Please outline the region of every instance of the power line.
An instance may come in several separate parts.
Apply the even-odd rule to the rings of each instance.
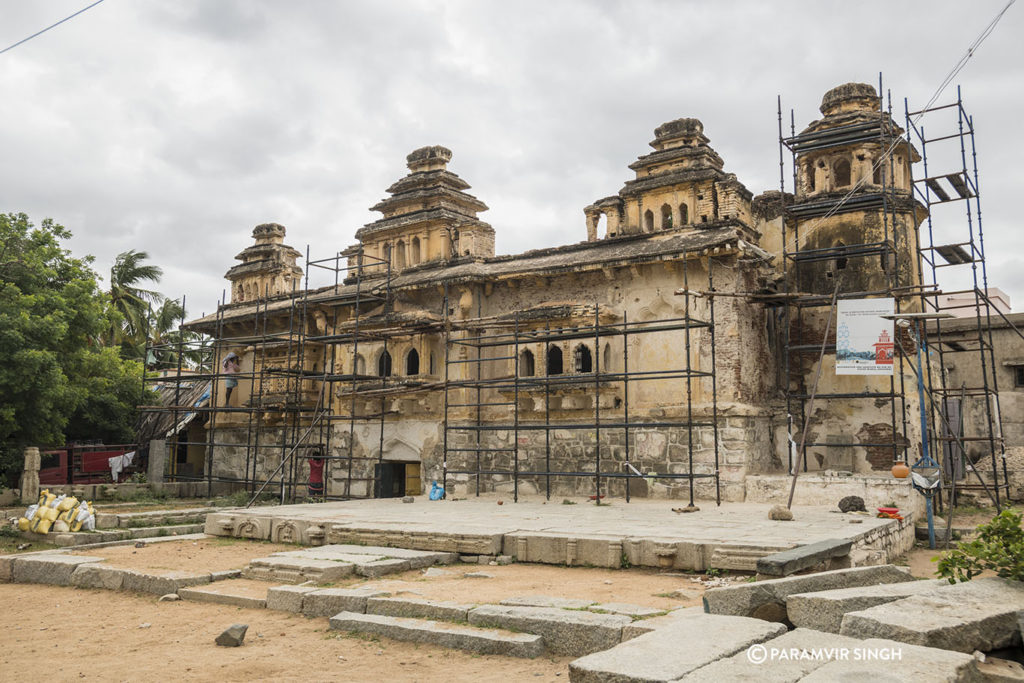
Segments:
[[[31,40],[81,14],[104,1],[105,0],[97,0],[97,1],[45,28],[7,47],[0,50],[0,54],[6,53],[10,50]]]
[[[1002,9],[972,42],[965,53],[945,76],[926,104],[913,120],[914,125],[919,121],[966,65],[986,38],[992,33],[998,23],[1016,0],[1009,0]],[[809,236],[822,226],[824,221],[837,213],[867,181],[866,177],[862,177],[827,213],[820,217],[811,221],[806,230],[804,238]],[[873,170],[881,167],[884,158],[891,154],[899,144],[903,143],[903,138],[895,137],[888,148],[874,163]],[[880,91],[879,96],[880,108],[883,99],[883,95]]]

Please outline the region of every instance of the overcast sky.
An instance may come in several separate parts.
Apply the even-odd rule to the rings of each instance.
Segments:
[[[491,207],[481,217],[495,227],[499,254],[585,240],[584,205],[614,193],[634,174],[626,166],[647,151],[655,126],[677,117],[698,117],[729,170],[756,194],[779,186],[776,96],[801,128],[816,117],[823,92],[848,80],[876,84],[882,71],[901,122],[904,96],[920,107],[1007,0],[936,2],[719,2],[575,0],[509,1],[110,0],[0,57],[0,212],[26,212],[37,222],[48,216],[72,230],[75,255],[93,254],[102,276],[118,252],[144,249],[165,273],[160,289],[172,298],[187,295],[190,316],[213,310],[225,285],[224,275],[258,223],[278,222],[288,227],[287,243],[320,259],[352,244],[355,230],[380,216],[368,210],[405,171],[405,154],[422,145],[443,144],[455,152],[449,168],[474,186],[470,191]],[[1019,202],[1024,184],[1020,122],[1024,101],[1024,5],[1013,6],[957,78],[976,126],[990,284],[1011,293],[1016,310],[1024,310],[1024,270]],[[88,0],[0,0],[0,50],[87,5]],[[962,202],[943,222],[963,226]],[[930,172],[956,170],[936,157]],[[949,124],[923,121],[933,134]],[[939,101],[956,99],[952,88]]]

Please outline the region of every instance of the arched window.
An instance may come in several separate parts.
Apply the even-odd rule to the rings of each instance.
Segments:
[[[417,349],[411,349],[406,356],[406,370],[405,374],[408,376],[414,376],[419,374],[419,355]]]
[[[364,357],[360,353],[355,356],[354,362],[353,373],[357,375],[366,375],[366,365]]]
[[[563,355],[561,349],[556,346],[551,346],[548,351],[547,356],[547,375],[559,375],[563,373]]]
[[[654,215],[651,210],[647,210],[644,215],[644,230],[647,232],[653,232],[654,228]]]
[[[661,214],[661,230],[670,230],[673,226],[672,208],[667,204],[663,204],[660,210]]]
[[[421,245],[420,241],[418,237],[413,237],[411,244],[411,264],[415,264],[421,262]]]
[[[688,212],[688,206],[684,203],[679,204],[680,226],[686,225],[689,223]]]
[[[606,214],[602,213],[603,214],[599,214],[597,221],[596,236],[599,240],[608,236],[607,230],[608,222]]]
[[[574,368],[576,373],[588,373],[593,372],[593,360],[591,351],[586,345],[580,344],[575,348],[574,355]]]
[[[851,185],[851,165],[849,159],[841,158],[833,165],[833,175],[835,187],[845,187]]]
[[[880,161],[874,166],[873,171],[872,182],[876,185],[882,185],[882,164]]]
[[[435,358],[435,354],[432,349],[429,354],[429,374],[434,375],[436,371]]]
[[[529,350],[523,350],[520,355],[519,370],[520,376],[535,376],[535,361],[534,354]]]
[[[602,358],[602,365],[601,370],[604,372],[609,372],[611,365],[611,353],[610,344],[606,343],[603,351]]]
[[[384,350],[379,357],[377,367],[378,376],[383,377],[389,377],[392,373],[392,361],[390,353],[388,351]]]
[[[406,246],[403,240],[399,240],[395,246],[395,265],[398,270],[406,268]]]
[[[809,193],[815,191],[816,185],[815,176],[816,178],[816,173],[814,168],[812,164],[808,164],[805,168],[805,173],[807,184],[807,190]]]

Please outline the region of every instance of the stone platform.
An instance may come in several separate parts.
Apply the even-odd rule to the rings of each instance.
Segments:
[[[698,571],[714,568],[755,572],[758,558],[797,546],[830,539],[849,539],[853,544],[852,565],[885,564],[906,551],[913,545],[914,532],[912,519],[900,521],[840,513],[823,507],[794,507],[794,521],[769,521],[769,504],[731,503],[717,507],[705,501],[698,512],[676,514],[682,503],[668,500],[609,500],[600,505],[581,500],[569,505],[558,499],[547,502],[541,496],[515,502],[490,495],[460,500],[429,501],[424,495],[408,505],[395,498],[266,507],[209,513],[204,531],[211,535],[248,538],[315,546],[326,544],[358,544],[477,555],[510,555],[522,562],[605,567],[639,566]]]

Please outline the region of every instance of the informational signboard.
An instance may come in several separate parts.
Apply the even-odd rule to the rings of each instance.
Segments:
[[[880,317],[894,315],[895,303],[893,298],[838,300],[837,305],[836,375],[893,375],[894,344],[893,339],[894,325],[893,320]]]

